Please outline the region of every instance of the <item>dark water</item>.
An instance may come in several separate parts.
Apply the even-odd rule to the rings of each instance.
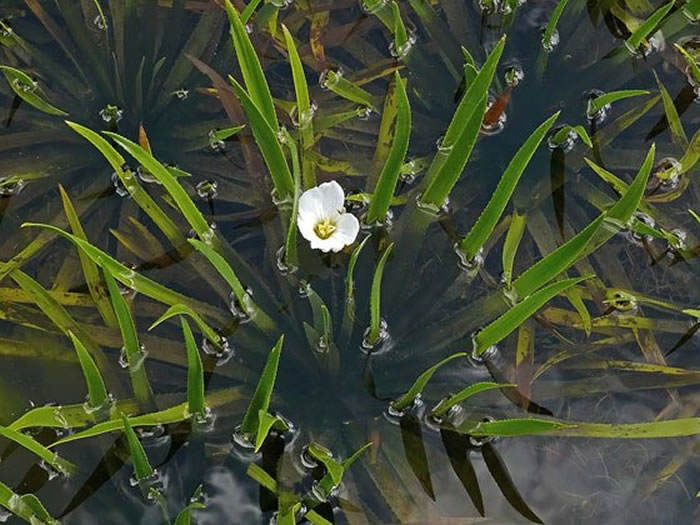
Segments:
[[[632,423],[698,414],[698,342],[691,316],[642,304],[631,312],[609,312],[599,298],[586,302],[596,322],[591,335],[555,317],[560,310],[575,311],[563,297],[528,324],[534,333],[534,363],[516,365],[517,332],[504,340],[490,366],[462,360],[439,371],[424,394],[425,403],[399,422],[385,415],[388,402],[403,393],[419,373],[455,351],[471,351],[470,333],[495,317],[485,298],[500,289],[501,248],[508,222],[501,223],[487,249],[481,275],[471,284],[461,277],[452,245],[474,223],[513,154],[538,124],[560,109],[559,123],[582,124],[599,144],[592,151],[578,141],[570,152],[539,147],[505,213],[528,213],[528,226],[514,265],[516,275],[560,243],[585,226],[616,194],[582,161],[585,155],[629,183],[655,141],[658,158],[681,158],[686,150],[674,141],[660,101],[645,113],[639,109],[659,92],[653,71],[672,96],[689,140],[698,131],[699,107],[673,44],[697,35],[697,25],[670,22],[658,48],[643,58],[606,56],[629,36],[610,6],[643,20],[651,13],[651,5],[571,0],[558,26],[560,42],[550,55],[542,51],[541,30],[554,8],[553,2],[525,2],[514,14],[485,16],[469,1],[434,2],[438,19],[429,28],[406,2],[399,2],[410,30],[415,33],[414,67],[406,71],[413,112],[410,158],[431,156],[455,109],[465,46],[480,64],[502,33],[509,37],[493,89],[495,99],[507,92],[506,73],[520,68],[525,75],[509,97],[502,131],[482,136],[442,218],[430,227],[415,265],[405,273],[387,264],[382,309],[390,339],[371,358],[361,351],[362,334],[369,321],[368,296],[383,237],[374,233],[354,271],[358,321],[349,337],[341,332],[348,254],[320,256],[300,237],[300,269],[291,278],[278,271],[275,255],[286,235],[269,194],[266,171],[246,130],[217,149],[210,148],[208,130],[233,126],[207,78],[184,55],[193,54],[224,78],[230,73],[240,78],[224,12],[212,2],[141,2],[135,17],[125,19],[123,45],[112,23],[125,2],[103,2],[109,31],[95,27],[91,2],[0,2],[0,16],[27,45],[0,46],[1,62],[28,71],[69,119],[96,130],[114,130],[135,141],[142,123],[157,159],[193,174],[184,184],[204,215],[262,279],[275,299],[269,311],[286,335],[272,406],[295,424],[295,432],[267,440],[260,455],[233,446],[232,440],[273,340],[228,315],[228,286],[197,267],[208,264],[202,258],[180,260],[168,241],[130,199],[115,191],[110,169],[99,153],[64,125],[61,118],[40,113],[14,96],[6,82],[0,83],[3,127],[0,137],[0,181],[15,175],[27,185],[0,198],[0,264],[11,260],[35,238],[38,231],[19,228],[24,221],[45,222],[66,228],[58,187],[61,183],[74,202],[90,241],[150,278],[215,307],[222,315],[209,321],[228,338],[233,354],[223,362],[203,353],[207,394],[240,387],[239,398],[214,408],[211,428],[192,431],[188,422],[170,425],[142,441],[164,484],[163,491],[172,520],[201,483],[207,508],[195,514],[197,524],[267,523],[277,509],[276,498],[245,473],[252,462],[264,467],[285,491],[306,495],[319,471],[305,468],[299,457],[312,439],[344,459],[370,440],[375,445],[351,468],[333,499],[315,510],[334,523],[511,523],[539,519],[547,523],[695,523],[699,470],[697,438],[623,439],[520,437],[477,443],[440,432],[422,420],[425,411],[443,396],[478,381],[516,381],[522,396],[556,417],[573,421]],[[31,455],[2,441],[0,480],[19,493],[35,493],[63,523],[161,523],[164,512],[132,486],[128,452],[118,432],[61,446],[58,452],[80,466],[76,476],[51,479]],[[86,391],[70,343],[32,301],[14,294],[16,284],[4,274],[0,287],[0,328],[2,424],[8,424],[33,406],[80,404]],[[341,66],[348,79],[375,79],[362,86],[383,100],[391,59],[387,29],[353,2],[309,2],[281,10],[279,16],[298,38],[318,117],[356,107],[316,85],[325,68]],[[586,259],[604,287],[623,288],[686,308],[697,308],[699,299],[697,250],[682,258],[666,253],[665,240],[639,242],[622,233]],[[161,410],[184,401],[187,376],[181,332],[175,323],[144,334],[165,307],[138,294],[132,301],[139,330],[149,354],[146,366]],[[333,171],[319,171],[319,181],[339,179],[346,191],[366,191],[381,117],[348,120],[322,138],[316,152],[346,164]],[[76,251],[66,241],[56,240],[38,248],[21,268],[47,288],[89,300]],[[698,224],[686,210],[698,210],[697,166],[684,175],[691,181],[675,198],[652,202],[667,229],[683,229],[688,248],[697,247]],[[330,363],[305,337],[302,322],[314,324],[309,300],[298,293],[299,279],[310,284],[327,305],[333,320],[339,363]],[[253,26],[252,35],[274,96],[290,102],[295,94],[286,58],[265,27]],[[71,314],[92,335],[115,368],[121,344],[116,328],[107,328],[92,304],[67,304]],[[651,95],[615,102],[603,122],[591,125],[585,116],[587,93],[591,90],[648,89]],[[471,399],[465,409],[476,417],[527,417],[527,413],[496,390]],[[685,341],[665,362],[683,372],[636,372],[610,366],[610,361],[657,362],[680,341]],[[326,63],[309,55],[310,17],[320,23],[329,14],[324,35]],[[185,233],[190,227],[169,204],[160,185],[142,184]],[[130,397],[128,373],[118,368],[106,381],[118,400]],[[620,115],[637,110],[641,116],[619,134],[611,131]],[[99,114],[109,103],[120,107],[122,119],[108,123]],[[637,330],[614,325],[626,316],[654,323]],[[56,440],[55,430],[31,430],[42,444]],[[216,194],[200,196],[195,186],[216,181]],[[542,365],[562,351],[569,357],[532,376]],[[481,493],[485,518],[480,517],[474,494]],[[411,182],[401,182],[398,192],[411,191]]]

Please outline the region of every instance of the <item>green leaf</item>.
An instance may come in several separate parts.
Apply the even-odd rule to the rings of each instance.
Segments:
[[[327,70],[322,81],[322,87],[326,88],[344,99],[354,102],[371,109],[378,114],[379,110],[373,95],[359,86],[345,78],[341,72],[332,70]]]
[[[380,259],[377,265],[373,278],[370,295],[370,328],[367,340],[372,345],[376,343],[379,339],[381,331],[381,284],[384,268],[390,254],[395,244],[391,243],[385,250]]]
[[[79,256],[81,265],[90,294],[94,301],[101,316],[107,325],[111,327],[116,325],[116,320],[107,297],[106,291],[101,281],[99,272],[96,264],[82,252],[79,252]],[[59,189],[66,217],[74,235],[88,242],[87,237],[72,203],[63,186],[59,183]]]
[[[274,329],[274,321],[261,309],[257,305],[239,280],[234,270],[224,258],[206,243],[195,239],[189,239],[188,242],[210,262],[231,288],[238,302],[238,306],[243,310],[243,314],[250,318],[254,324],[264,331],[270,331]]]
[[[70,462],[58,456],[54,451],[50,450],[30,436],[21,432],[4,426],[0,426],[0,435],[4,438],[12,441],[36,455],[59,472],[65,475],[69,475],[76,472],[76,466]]]
[[[109,132],[103,132],[133,157],[152,175],[160,182],[176,204],[192,228],[202,241],[211,243],[216,235],[203,215],[178,181],[165,166],[158,161],[147,151],[139,145],[115,133]]]
[[[106,406],[109,401],[109,397],[101,373],[87,350],[81,341],[72,332],[68,332],[75,348],[82,371],[87,385],[88,393],[88,403],[91,408],[96,409]]]
[[[27,293],[41,310],[61,331],[65,336],[70,337],[70,333],[74,333],[86,347],[95,360],[102,369],[106,368],[107,364],[105,359],[99,348],[88,334],[84,331],[63,306],[56,301],[38,282],[20,270],[13,270],[9,274],[12,279]]]
[[[211,307],[178,293],[138,273],[122,264],[105,252],[87,242],[52,225],[28,222],[21,226],[26,227],[38,227],[50,230],[71,241],[78,248],[86,253],[94,262],[107,271],[117,280],[132,289],[155,300],[170,305],[182,303],[190,306],[195,309],[209,313],[215,312]],[[81,335],[81,340],[85,340]]]
[[[176,247],[184,244],[185,238],[176,225],[163,211],[143,188],[131,170],[123,170],[126,161],[113,146],[98,134],[91,130],[74,122],[66,121],[68,126],[87,140],[104,156],[134,200],[154,222]]]
[[[334,459],[332,453],[328,449],[317,443],[313,442],[308,445],[307,451],[310,456],[322,464],[326,469],[326,473],[321,480],[318,481],[317,486],[321,493],[327,497],[335,488],[339,486],[347,470],[373,443],[368,443],[355,452],[352,456],[340,462]]]
[[[504,339],[524,322],[548,301],[560,293],[590,277],[583,277],[563,280],[547,286],[525,298],[483,329],[477,332],[473,337],[474,347],[473,351],[474,355],[479,356],[492,346]]]
[[[467,260],[472,260],[478,253],[491,235],[515,189],[520,178],[540,144],[558,117],[560,112],[557,112],[539,126],[529,137],[514,156],[502,176],[496,188],[484,210],[468,234],[460,243],[459,248],[464,254]]]
[[[126,415],[122,414],[123,430],[127,440],[127,444],[134,469],[135,478],[139,481],[146,480],[154,475],[154,470],[150,463],[142,444],[139,440],[131,425],[129,420]]]
[[[261,423],[259,417],[259,411],[267,412],[269,407],[270,401],[276,378],[284,338],[283,334],[270,352],[250,403],[245,414],[240,430],[243,435],[250,436],[256,436]]]
[[[398,399],[392,401],[391,406],[393,409],[400,412],[412,405],[415,399],[425,388],[427,384],[437,370],[445,364],[457,358],[467,356],[466,352],[460,352],[451,355],[426,370],[421,374],[418,377],[408,391]]]
[[[0,65],[0,69],[4,74],[11,88],[21,99],[42,112],[58,116],[65,116],[69,114],[49,103],[45,93],[31,77],[22,71],[8,66],[4,66]]]
[[[274,186],[279,198],[284,199],[293,195],[293,178],[286,160],[279,140],[278,131],[271,127],[269,123],[251,97],[233,77],[229,75],[229,79],[249,119],[251,130],[260,149],[273,181]]]
[[[602,224],[605,217],[604,213],[593,221],[587,227],[549,254],[530,267],[513,282],[512,287],[515,291],[518,298],[526,297],[559,275],[580,259],[589,243]]]
[[[445,414],[454,406],[465,401],[478,393],[490,390],[518,386],[514,384],[487,382],[478,382],[440,401],[431,411],[431,415],[435,417],[439,417]]]
[[[296,98],[296,114],[297,124],[299,131],[302,152],[306,158],[305,151],[312,146],[314,142],[313,119],[313,112],[310,99],[308,86],[302,63],[293,37],[285,25],[281,24],[284,35],[295,88]],[[316,185],[315,174],[313,170],[313,164],[309,162],[304,162],[304,187],[309,188]]]
[[[661,95],[666,117],[674,142],[679,146],[685,150],[688,146],[688,139],[683,128],[682,124],[673,100],[656,73],[657,72],[653,72]]]
[[[630,52],[634,54],[645,39],[654,32],[654,30],[664,17],[668,14],[675,4],[675,0],[672,1],[658,9],[651,15],[630,35],[625,42],[625,45]]]
[[[189,324],[183,316],[180,317],[186,347],[188,368],[187,381],[187,394],[188,410],[191,415],[200,417],[206,414],[205,397],[204,372],[200,354]]]
[[[394,53],[400,58],[402,58],[402,51],[406,45],[410,45],[407,31],[401,16],[400,9],[396,1],[392,0],[391,5],[392,14],[394,19],[394,25],[393,29],[394,37]]]
[[[408,148],[411,126],[411,113],[410,106],[404,83],[397,71],[395,77],[397,104],[397,113],[394,136],[392,144],[371,198],[366,219],[368,224],[384,221],[390,206]]]
[[[515,257],[520,243],[523,236],[527,221],[527,215],[514,211],[511,218],[511,222],[504,242],[502,253],[502,261],[504,280],[506,287],[510,288],[511,284]]]
[[[182,304],[177,304],[168,308],[166,312],[159,317],[156,321],[154,321],[148,329],[150,331],[167,320],[177,316],[189,316],[195,323],[207,339],[217,346],[221,348],[224,339],[210,326],[204,321],[200,315],[191,308]]]
[[[695,82],[700,83],[700,66],[697,59],[694,57],[685,49],[678,43],[674,43],[674,47],[682,54],[686,61],[691,75]]]
[[[543,44],[545,47],[545,49],[549,46],[557,26],[558,22],[561,17],[566,6],[569,0],[559,0],[545,29],[542,39]]]
[[[496,45],[463,97],[441,142],[441,149],[434,157],[425,177],[425,190],[420,198],[421,202],[438,208],[442,206],[462,173],[467,162],[480,131],[486,107],[489,88],[505,45],[505,36]]]
[[[0,504],[14,514],[31,524],[42,525],[60,525],[59,521],[51,517],[48,512],[37,498],[31,494],[27,494],[21,495],[16,493],[4,483],[0,482]]]
[[[255,438],[255,452],[259,451],[270,431],[274,428],[281,430],[286,430],[289,428],[285,420],[279,416],[270,414],[264,410],[258,410],[259,426]]]
[[[599,113],[602,108],[607,105],[626,98],[644,95],[648,95],[650,91],[642,90],[623,90],[619,91],[615,91],[606,93],[594,98],[590,98],[588,102],[587,115],[591,117]]]
[[[692,436],[700,434],[700,417],[692,417],[667,420],[626,424],[616,424],[577,422],[532,418],[525,418],[480,422],[467,422],[458,430],[476,436],[497,436],[510,437],[526,435],[543,434],[556,436],[629,439],[662,438]]]
[[[134,320],[128,305],[121,293],[115,279],[108,270],[104,269],[104,276],[119,327],[129,368],[129,372],[134,393],[141,406],[153,406],[153,393],[146,372],[144,364],[146,356],[140,344]]]
[[[624,226],[631,218],[639,206],[647,186],[649,176],[654,163],[655,151],[655,145],[652,144],[641,167],[627,191],[620,200],[607,211],[607,218]]]
[[[244,81],[252,102],[259,110],[260,114],[274,133],[278,132],[279,126],[270,90],[260,63],[243,22],[237,11],[229,0],[225,0],[225,6],[230,25],[230,31],[239,65]]]
[[[191,525],[192,521],[192,513],[197,510],[201,510],[205,508],[205,504],[199,501],[202,496],[202,485],[199,485],[190,498],[190,503],[183,509],[179,512],[175,520],[174,525]]]

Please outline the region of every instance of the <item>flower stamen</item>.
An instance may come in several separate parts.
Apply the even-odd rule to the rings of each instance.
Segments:
[[[337,229],[336,224],[332,221],[327,218],[319,222],[314,226],[314,231],[320,239],[324,240],[329,238]]]

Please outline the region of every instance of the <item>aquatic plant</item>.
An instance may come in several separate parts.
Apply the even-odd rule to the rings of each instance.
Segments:
[[[549,509],[528,503],[500,454],[519,436],[623,439],[678,438],[682,451],[672,459],[675,473],[687,463],[693,446],[680,439],[700,433],[693,397],[681,388],[698,384],[700,374],[689,364],[670,366],[667,354],[685,357],[698,329],[696,215],[698,132],[688,139],[685,99],[695,96],[693,48],[682,39],[698,13],[698,1],[642,7],[560,1],[549,17],[531,70],[541,79],[588,50],[554,35],[588,28],[575,20],[585,6],[594,28],[600,19],[619,30],[604,51],[607,58],[587,68],[608,92],[589,90],[577,112],[563,109],[572,124],[560,123],[561,106],[544,102],[521,114],[523,132],[504,136],[516,103],[531,100],[523,70],[507,62],[519,2],[479,2],[482,36],[463,31],[466,8],[461,2],[393,1],[364,1],[360,22],[347,24],[348,6],[319,7],[313,2],[123,2],[42,3],[29,0],[1,8],[2,99],[11,105],[3,134],[0,185],[0,327],[0,351],[47,388],[42,405],[28,409],[26,396],[6,415],[0,435],[13,443],[3,454],[32,453],[26,480],[0,485],[0,505],[29,522],[49,522],[91,502],[128,460],[127,483],[114,489],[127,507],[112,510],[122,520],[143,512],[180,525],[207,513],[210,471],[223,467],[259,484],[260,508],[281,523],[333,523],[341,512],[363,521],[429,521],[442,513],[431,466],[445,458],[479,515],[488,515],[472,454],[478,456],[515,513],[537,523]],[[656,390],[667,393],[645,416],[595,413],[584,402],[627,393],[645,396]],[[673,100],[663,80],[648,71],[661,60],[675,65],[685,98]],[[53,489],[52,478],[95,469],[86,479],[72,478],[45,507],[37,498]],[[679,45],[672,59],[658,53],[661,35]],[[529,164],[548,154],[550,172],[542,176]],[[647,272],[663,271],[664,287],[655,288]],[[628,62],[637,66],[623,77],[609,74]],[[649,254],[652,269],[626,262]],[[363,41],[370,30],[387,51]],[[560,381],[541,379],[554,373],[571,372]],[[38,457],[45,476],[30,475]]]

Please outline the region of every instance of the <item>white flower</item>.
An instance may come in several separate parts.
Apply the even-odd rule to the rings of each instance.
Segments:
[[[305,191],[299,198],[297,225],[302,234],[310,243],[312,249],[318,249],[324,252],[338,252],[355,241],[359,231],[359,221],[354,215],[345,212],[344,205],[345,196],[342,188],[336,181],[330,181]]]

